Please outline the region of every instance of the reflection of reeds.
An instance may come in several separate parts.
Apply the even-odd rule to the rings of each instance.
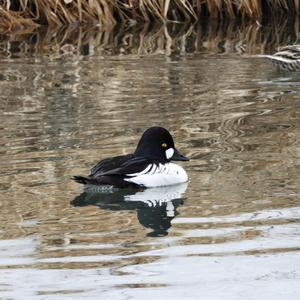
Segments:
[[[299,0],[274,0],[270,1],[252,0],[226,0],[222,1],[218,0],[141,0],[137,1],[133,0],[91,0],[87,1],[79,0],[50,0],[46,1],[42,0],[2,0],[0,3],[0,17],[2,30],[12,30],[16,27],[32,26],[33,23],[41,24],[56,25],[83,23],[95,23],[109,25],[117,24],[119,21],[126,22],[173,21],[183,21],[198,20],[203,16],[210,16],[221,19],[224,17],[234,18],[238,16],[259,19],[262,15],[279,14],[297,14],[299,11]],[[24,21],[25,17],[29,21]]]
[[[277,20],[262,27],[252,22],[232,22],[211,20],[207,23],[192,25],[171,23],[159,26],[134,26],[130,27],[118,26],[113,27],[101,32],[98,27],[89,28],[75,27],[60,28],[59,30],[43,27],[33,30],[31,34],[27,33],[15,35],[0,35],[0,56],[25,56],[44,53],[53,58],[64,56],[90,55],[94,53],[102,55],[123,55],[130,54],[143,55],[164,54],[169,55],[199,52],[216,53],[245,53],[252,54],[269,53],[279,46],[299,42],[298,33],[298,20],[294,23],[284,20]]]

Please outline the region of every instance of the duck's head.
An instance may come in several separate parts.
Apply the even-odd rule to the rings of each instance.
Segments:
[[[149,127],[143,134],[139,142],[135,151],[135,155],[139,156],[153,159],[163,163],[171,161],[171,160],[176,161],[188,161],[189,159],[180,153],[175,147],[173,139],[169,131],[162,127]]]

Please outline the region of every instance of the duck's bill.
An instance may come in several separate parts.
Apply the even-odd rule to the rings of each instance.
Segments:
[[[171,159],[173,161],[189,161],[189,159],[185,156],[182,154],[175,148],[174,151],[174,153]]]

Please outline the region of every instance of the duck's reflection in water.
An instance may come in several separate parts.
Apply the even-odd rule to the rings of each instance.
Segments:
[[[171,186],[166,187],[152,188],[141,190],[130,190],[126,189],[112,190],[102,190],[88,189],[71,201],[71,205],[76,206],[85,206],[92,205],[97,206],[101,209],[114,210],[136,210],[138,219],[141,225],[147,228],[151,228],[153,231],[147,234],[149,236],[164,236],[168,234],[168,230],[171,226],[171,222],[174,217],[178,215],[177,208],[184,203],[185,198],[183,196],[187,188],[187,183]]]

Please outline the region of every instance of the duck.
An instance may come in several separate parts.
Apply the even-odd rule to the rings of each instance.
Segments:
[[[97,186],[105,189],[114,188],[149,188],[173,185],[180,184],[188,181],[188,176],[185,170],[180,166],[170,161],[188,161],[189,159],[178,151],[175,146],[173,138],[168,130],[159,126],[155,126],[147,129],[142,135],[134,152],[130,154],[106,158],[98,162],[91,170],[89,176],[73,176],[73,180],[86,186]]]
[[[277,52],[272,55],[259,55],[260,57],[264,57],[269,59],[276,65],[281,69],[291,71],[300,70],[300,45],[286,45],[288,46],[280,47]]]

